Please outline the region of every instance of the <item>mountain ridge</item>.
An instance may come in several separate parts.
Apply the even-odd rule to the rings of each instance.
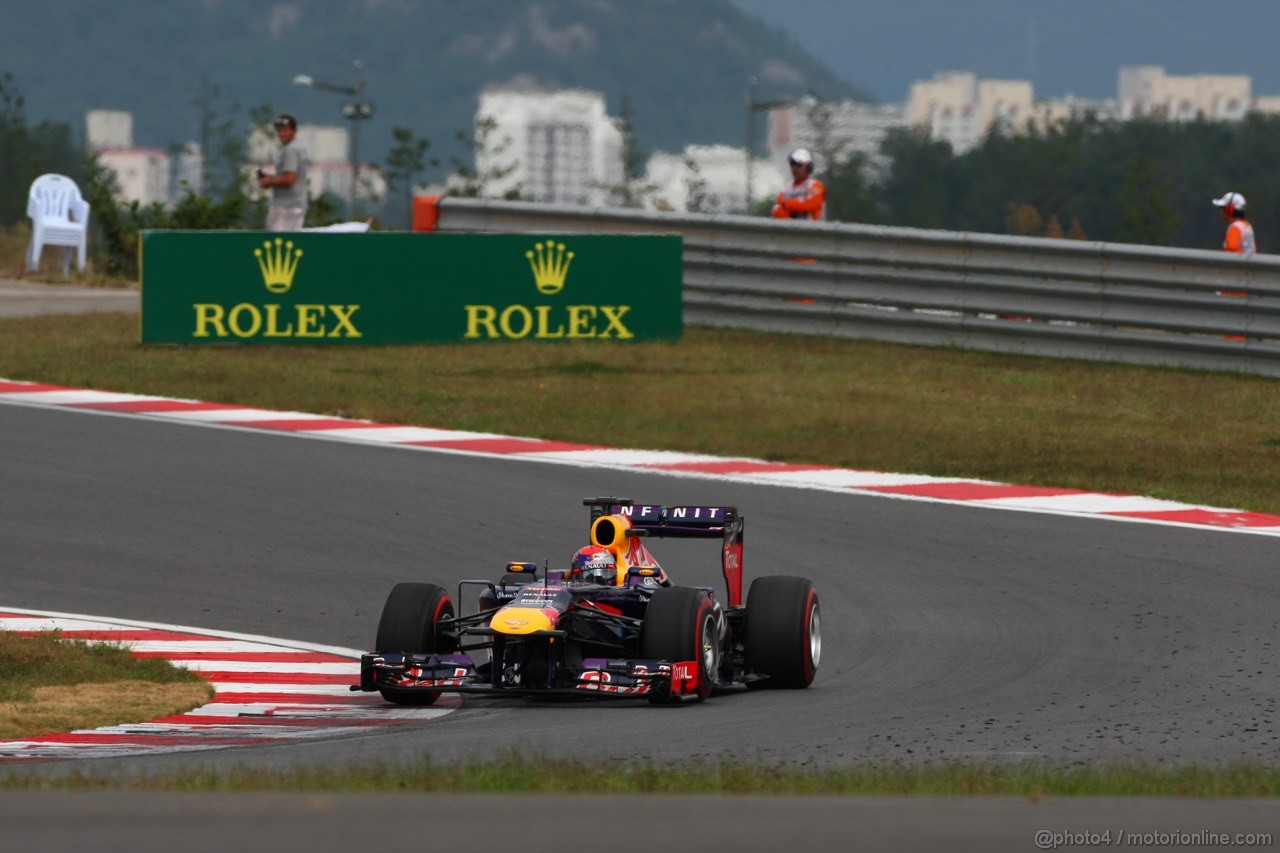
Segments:
[[[348,86],[356,81],[355,60],[363,60],[366,99],[375,102],[375,116],[362,129],[362,152],[375,161],[386,154],[392,126],[406,126],[432,142],[431,154],[442,159],[467,155],[457,131],[470,132],[479,90],[516,79],[533,80],[545,88],[583,88],[603,91],[611,115],[618,115],[622,96],[630,97],[637,140],[642,149],[677,151],[689,143],[742,143],[745,131],[745,96],[751,77],[760,79],[760,98],[794,97],[812,92],[828,98],[870,98],[803,51],[790,37],[724,0],[543,0],[472,0],[462,5],[425,0],[295,0],[265,4],[243,0],[116,0],[109,8],[92,0],[7,0],[0,35],[0,72],[11,72],[31,120],[64,122],[81,132],[86,109],[125,109],[134,115],[134,145],[169,148],[198,137],[199,111],[194,104],[196,89],[206,82],[217,88],[219,119],[233,115],[247,129],[249,108],[265,105],[295,113],[305,123],[339,125],[343,97],[291,84],[299,73]]]

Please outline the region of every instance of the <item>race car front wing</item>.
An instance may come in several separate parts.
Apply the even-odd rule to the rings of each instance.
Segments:
[[[519,663],[477,665],[468,654],[421,654],[371,653],[362,656],[360,684],[349,687],[353,691],[375,692],[383,689],[516,696],[561,696],[581,698],[644,698],[654,701],[694,701],[698,693],[700,669],[697,661],[676,662],[590,658],[566,672],[548,672],[545,680],[522,675]]]

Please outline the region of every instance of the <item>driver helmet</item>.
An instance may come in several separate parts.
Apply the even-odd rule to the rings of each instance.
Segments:
[[[617,583],[617,560],[608,549],[598,546],[586,546],[577,551],[572,557],[570,575],[575,580],[612,586]]]

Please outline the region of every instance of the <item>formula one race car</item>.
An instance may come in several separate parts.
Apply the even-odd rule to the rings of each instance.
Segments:
[[[377,691],[389,701],[404,705],[430,705],[446,692],[506,696],[572,696],[580,698],[644,698],[653,702],[699,702],[715,691],[744,687],[807,688],[819,665],[821,642],[818,595],[809,579],[787,576],[760,577],[751,584],[745,607],[742,603],[743,518],[734,507],[636,505],[629,499],[598,497],[582,501],[590,510],[590,545],[577,553],[568,569],[558,570],[528,562],[509,562],[501,580],[460,580],[457,601],[463,601],[463,587],[479,587],[475,612],[460,613],[446,589],[429,583],[400,583],[390,592],[377,627],[376,651],[362,656],[360,682],[350,690]],[[712,588],[674,586],[643,543],[645,537],[716,538],[722,540],[721,559],[728,604],[722,607]]]

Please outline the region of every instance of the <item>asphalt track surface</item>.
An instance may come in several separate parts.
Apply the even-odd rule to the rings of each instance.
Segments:
[[[157,774],[180,767],[286,767],[463,761],[512,752],[599,762],[731,760],[813,766],[954,760],[1160,763],[1274,761],[1276,673],[1271,664],[1279,596],[1273,537],[1014,512],[378,447],[32,407],[0,405],[0,558],[6,605],[166,622],[359,648],[369,645],[386,592],[397,581],[483,576],[507,558],[565,561],[586,534],[584,495],[616,492],[646,501],[732,503],[745,512],[748,574],[805,574],[817,582],[823,603],[823,663],[810,690],[721,696],[699,706],[669,708],[627,703],[558,704],[468,701],[457,712],[414,728],[323,742],[29,767],[28,771]],[[876,809],[834,798],[772,800],[773,810],[740,798],[697,798],[666,813],[709,834],[707,849],[751,849],[718,833],[726,826],[744,827],[762,842],[779,828],[821,847],[860,838],[867,849],[895,849],[949,838],[947,849],[1034,849],[1032,830],[1103,831],[1101,815],[1124,815],[1129,830],[1197,829],[1188,818],[1204,807],[1202,830],[1267,831],[1280,822],[1275,803],[1186,803],[983,800],[968,807],[948,800],[880,800]],[[353,824],[387,840],[421,838],[414,821],[380,820],[400,800],[288,795],[266,809],[258,797],[200,799],[195,806],[168,795],[119,795],[82,810],[71,795],[8,794],[13,836],[48,850],[100,833],[98,849],[163,849],[177,838],[226,850],[238,838],[270,839],[282,826],[307,825],[316,849],[348,849]],[[553,798],[403,799],[407,813],[473,816],[437,829],[466,849],[477,821],[517,804],[527,826],[573,828],[583,800],[566,813]],[[681,583],[718,583],[717,550],[705,543],[654,542],[654,551]],[[645,849],[636,835],[613,849]]]
[[[1278,679],[1273,663],[1280,603],[1275,539],[1245,534],[1097,521],[656,475],[374,447],[85,413],[0,405],[0,526],[6,605],[181,624],[356,648],[369,646],[386,592],[398,581],[490,576],[507,559],[564,562],[586,536],[585,495],[612,493],[648,502],[734,504],[745,513],[747,577],[776,573],[811,577],[822,595],[824,643],[821,671],[810,690],[728,695],[696,707],[658,708],[628,702],[571,705],[477,699],[415,734],[235,753],[235,761],[278,766],[309,760],[462,760],[520,751],[605,760],[738,760],[843,766],[866,762],[936,760],[1207,763],[1276,760],[1280,750],[1274,719]],[[715,545],[658,540],[652,549],[679,583],[719,583]]]
[[[5,829],[6,849],[108,853],[226,853],[230,851],[345,853],[352,850],[475,851],[517,850],[530,852],[696,850],[741,852],[798,849],[820,851],[1005,851],[1090,848],[1213,850],[1272,848],[1272,843],[1247,836],[1275,831],[1275,803],[1241,800],[1064,799],[1032,803],[1014,798],[796,797],[720,797],[656,796],[626,799],[604,796],[557,797],[520,795],[502,797],[394,794],[137,794],[101,792],[69,794],[9,794],[0,799],[0,823]]]
[[[65,285],[50,285],[34,282],[23,282],[11,280],[0,280],[0,317],[26,317],[47,314],[67,313],[138,312],[141,296],[137,290],[113,288],[94,288]]]
[[[461,710],[416,728],[323,742],[94,762],[93,771],[120,774],[234,765],[268,767],[457,761],[519,753],[605,762],[721,760],[824,766],[957,760],[1009,762],[1214,764],[1276,761],[1274,650],[1280,599],[1274,538],[1229,532],[1101,521],[657,475],[365,446],[96,414],[0,404],[0,559],[5,605],[171,623],[358,648],[369,646],[385,594],[396,581],[486,576],[506,559],[565,560],[586,538],[585,495],[613,493],[649,502],[735,504],[747,515],[747,574],[802,574],[814,579],[823,598],[823,667],[810,690],[722,696],[695,707],[467,700]],[[657,541],[652,549],[679,583],[718,584],[718,564],[712,544]],[[1232,831],[1263,831],[1276,823],[1276,809],[1239,804]],[[1062,801],[1034,816],[1064,818]],[[1005,840],[1032,850],[1031,838],[1006,834]],[[309,809],[305,795],[281,811]],[[988,803],[993,821],[1009,802]]]

